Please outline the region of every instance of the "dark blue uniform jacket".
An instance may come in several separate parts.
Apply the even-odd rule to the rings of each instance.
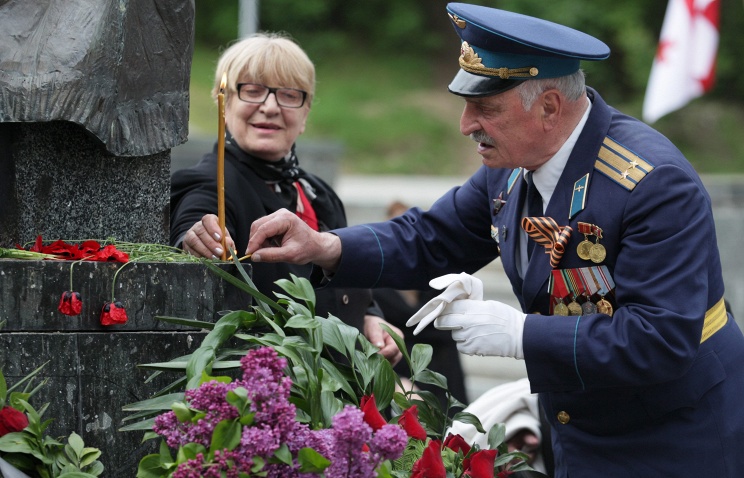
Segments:
[[[335,230],[344,245],[340,267],[330,283],[359,287],[425,288],[429,280],[447,273],[474,272],[499,256],[527,318],[522,341],[529,380],[551,424],[558,477],[651,477],[744,476],[744,340],[737,325],[723,307],[724,288],[710,199],[694,169],[668,140],[648,126],[609,107],[595,91],[587,89],[593,108],[544,214],[561,226],[569,226],[574,230],[556,270],[605,266],[616,286],[607,296],[615,313],[568,316],[551,315],[549,288],[552,268],[547,254],[533,254],[523,279],[518,274],[521,198],[524,182],[518,172],[482,167],[464,184],[449,191],[426,212],[416,209],[392,221]],[[579,221],[601,227],[606,256],[600,265],[578,257],[577,246],[585,238],[579,231]]]

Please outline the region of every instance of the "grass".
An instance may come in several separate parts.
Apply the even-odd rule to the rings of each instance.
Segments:
[[[316,62],[317,74],[317,91],[304,138],[341,144],[344,151],[339,164],[340,172],[359,174],[380,174],[467,175],[481,164],[473,142],[459,133],[459,119],[464,100],[447,92],[446,87],[456,70],[456,65],[437,66],[418,58],[396,56],[380,58],[349,55]],[[744,173],[744,145],[740,133],[744,128],[744,114],[734,106],[698,99],[682,109],[663,118],[654,126],[671,139],[701,173]],[[216,107],[210,95],[218,51],[202,49],[196,46],[192,67],[190,125],[191,135],[214,137],[216,133]],[[637,102],[629,105],[615,105],[619,109],[637,117],[641,111]]]

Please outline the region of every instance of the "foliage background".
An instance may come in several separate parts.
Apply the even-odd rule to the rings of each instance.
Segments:
[[[317,93],[305,138],[343,143],[345,152],[340,163],[342,172],[372,174],[467,174],[481,163],[470,140],[460,135],[458,123],[463,102],[445,89],[458,68],[459,42],[448,21],[443,0],[415,0],[350,2],[346,0],[265,0],[259,3],[259,30],[287,32],[300,43],[314,61],[318,71]],[[590,86],[596,87],[610,105],[639,118],[647,81],[668,0],[493,0],[472,2],[545,18],[585,31],[605,41],[612,48],[611,58],[602,62],[583,62]],[[740,0],[722,0],[720,41],[715,90],[659,120],[654,126],[675,142],[701,173],[744,172],[744,143],[740,137],[744,126],[744,83],[739,76],[738,62],[744,47],[744,3]],[[238,35],[239,0],[196,0],[195,54],[192,69],[191,100],[191,134],[214,137],[216,109],[209,95],[217,57]]]

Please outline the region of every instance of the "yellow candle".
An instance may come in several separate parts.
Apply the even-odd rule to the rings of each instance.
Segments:
[[[226,244],[225,208],[224,191],[224,159],[225,137],[225,103],[224,92],[226,85],[226,74],[223,73],[219,92],[217,96],[218,104],[218,127],[217,170],[217,179],[218,189],[217,193],[218,203],[218,219],[221,232],[222,260],[226,260],[227,257]]]

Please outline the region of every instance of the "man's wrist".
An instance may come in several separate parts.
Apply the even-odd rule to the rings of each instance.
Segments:
[[[341,240],[338,236],[332,233],[325,232],[320,234],[320,239],[319,244],[320,250],[319,259],[315,260],[314,263],[323,270],[326,275],[331,275],[336,272],[340,263],[342,250]]]

